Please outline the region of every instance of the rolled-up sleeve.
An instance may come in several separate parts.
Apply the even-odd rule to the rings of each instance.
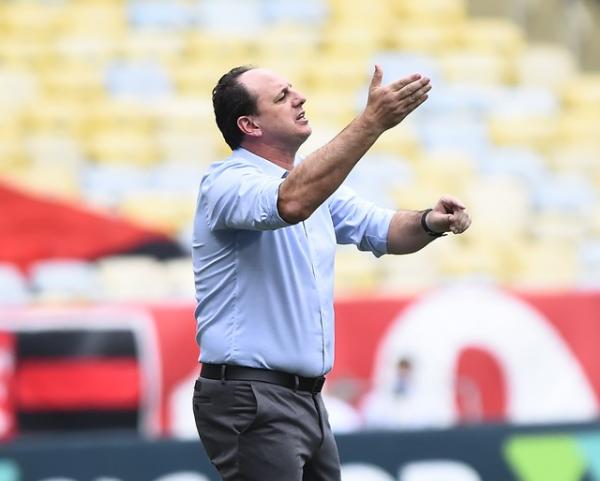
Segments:
[[[277,207],[277,203],[279,187],[284,179],[268,175],[254,167],[246,165],[238,165],[234,164],[213,168],[203,177],[200,189],[199,207],[206,217],[207,223],[210,230],[228,229],[271,230],[290,225],[280,217]]]
[[[377,257],[388,253],[387,239],[390,223],[394,214],[394,210],[381,208],[372,203],[361,198],[349,187],[342,186],[330,197],[328,202],[338,244],[353,244],[363,251],[370,251]]]

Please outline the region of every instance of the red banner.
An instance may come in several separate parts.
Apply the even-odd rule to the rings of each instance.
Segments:
[[[512,293],[478,285],[445,287],[414,298],[337,299],[336,305],[336,365],[328,377],[326,395],[345,399],[355,409],[363,425],[375,427],[443,427],[459,423],[490,420],[527,423],[589,420],[598,417],[600,400],[600,292],[545,293]],[[99,371],[98,383],[74,396],[62,396],[52,388],[43,395],[65,400],[63,408],[87,410],[94,393],[102,392],[102,404],[106,409],[126,405],[135,425],[148,435],[192,435],[195,429],[190,410],[191,385],[198,371],[193,304],[56,308],[50,311],[37,308],[0,311],[0,328],[29,348],[17,352],[14,375],[7,374],[5,385],[14,392],[15,385],[28,396],[6,397],[16,400],[15,413],[44,407],[44,399],[25,385],[35,379],[36,335],[54,335],[70,340],[69,328],[81,337],[86,329],[96,342],[81,345],[96,345],[87,362],[80,362],[85,353],[69,353],[69,359],[61,359],[57,353],[41,353],[53,357],[53,366],[101,366],[100,370],[65,369],[66,377],[85,371],[88,382]],[[123,340],[121,352],[114,347],[97,348],[114,335]],[[62,386],[61,369],[52,370],[53,387]],[[117,369],[125,354],[126,370]],[[131,413],[132,403],[137,403],[136,413]],[[114,366],[116,375],[109,375]]]

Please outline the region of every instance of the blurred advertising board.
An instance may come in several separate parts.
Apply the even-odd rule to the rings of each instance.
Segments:
[[[338,436],[344,481],[600,481],[600,423],[565,426],[525,427],[519,428],[495,425],[465,427],[446,430],[431,430],[407,432],[367,432]],[[114,437],[91,437],[76,439],[58,438],[21,441],[4,446],[0,451],[0,481],[215,481],[219,479],[203,453],[198,441],[145,441]]]
[[[379,297],[336,299],[336,365],[326,384],[326,394],[340,396],[355,410],[363,428],[438,429],[479,422],[510,422],[516,424],[583,423],[597,420],[600,410],[600,292],[516,293],[479,285],[461,285],[442,288],[411,297]],[[192,302],[157,304],[61,306],[0,309],[0,437],[6,439],[60,431],[122,430],[152,438],[167,436],[196,438],[190,403],[193,382],[199,370]],[[398,364],[408,358],[411,368],[409,380],[398,380]]]

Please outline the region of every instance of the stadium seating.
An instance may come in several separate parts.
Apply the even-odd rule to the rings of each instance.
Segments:
[[[268,66],[282,72],[307,95],[306,109],[315,133],[302,149],[304,153],[326,142],[363,108],[373,63],[383,66],[385,83],[414,71],[431,77],[434,88],[427,103],[398,128],[385,134],[347,180],[360,194],[386,207],[419,209],[430,206],[441,194],[452,193],[465,200],[473,212],[474,225],[466,237],[438,243],[415,257],[372,259],[347,248],[340,249],[336,274],[339,293],[422,290],[452,279],[484,279],[504,285],[534,288],[596,286],[600,232],[600,140],[600,75],[581,71],[572,52],[560,44],[531,42],[523,28],[507,18],[471,16],[466,0],[383,0],[376,2],[336,0],[155,0],[23,1],[11,0],[0,3],[0,179],[30,189],[93,205],[171,234],[189,251],[191,224],[202,169],[229,152],[214,124],[210,91],[219,77],[231,66],[249,63]],[[41,264],[26,276],[8,265],[0,268],[0,295],[12,302],[91,299],[60,276],[95,276],[93,291],[110,299],[175,297],[194,294],[187,288],[189,259],[166,262],[117,259],[95,264]],[[153,293],[125,285],[145,276],[171,286]]]
[[[3,263],[0,266],[0,305],[4,306],[19,305],[30,301],[31,295],[25,275],[19,271],[13,264]]]
[[[36,302],[40,303],[81,302],[94,302],[102,299],[97,276],[97,271],[93,263],[76,259],[64,259],[60,260],[47,260],[37,262],[31,269],[29,275]]]

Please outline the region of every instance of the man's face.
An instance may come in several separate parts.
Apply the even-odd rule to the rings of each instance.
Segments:
[[[272,71],[258,68],[247,71],[240,76],[239,80],[257,100],[257,115],[251,116],[254,122],[259,128],[261,140],[265,142],[297,149],[310,135],[312,130],[304,113],[303,105],[306,99],[301,93],[294,89],[287,79]]]

